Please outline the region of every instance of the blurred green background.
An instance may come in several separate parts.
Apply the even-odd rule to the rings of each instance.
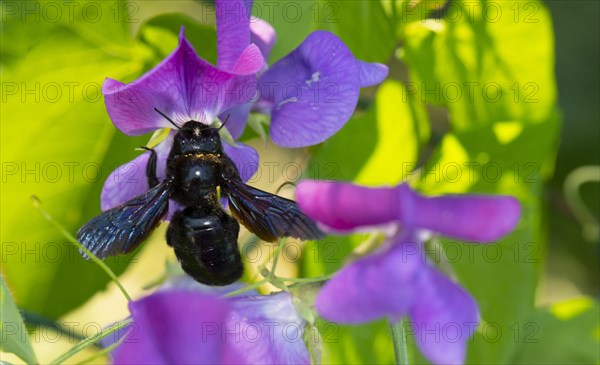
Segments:
[[[358,58],[390,65],[390,77],[382,85],[363,90],[358,110],[342,131],[323,144],[306,150],[281,150],[248,130],[242,139],[259,149],[263,166],[278,163],[273,175],[262,173],[252,183],[273,192],[290,177],[286,165],[300,166],[304,177],[349,180],[371,185],[394,184],[405,179],[425,193],[484,192],[516,195],[523,204],[523,218],[515,232],[498,243],[499,251],[440,240],[458,280],[477,298],[484,322],[469,345],[468,363],[598,363],[599,319],[597,302],[599,291],[599,143],[599,3],[594,1],[457,1],[446,3],[439,1],[307,1],[255,1],[254,14],[268,20],[277,30],[278,40],[270,58],[270,65],[293,49],[313,30],[326,29],[339,35]],[[127,315],[126,303],[99,267],[82,259],[75,248],[32,207],[31,194],[40,197],[45,210],[72,232],[99,211],[99,194],[106,176],[117,166],[132,159],[149,137],[125,137],[113,127],[104,108],[100,87],[106,76],[126,82],[135,80],[175,48],[180,24],[186,25],[186,35],[203,58],[216,62],[214,12],[210,2],[190,1],[167,2],[82,1],[67,6],[64,2],[2,1],[1,65],[2,102],[0,111],[2,164],[1,272],[30,327],[39,326],[30,336],[39,360],[47,363],[82,337]],[[390,363],[394,360],[389,329],[383,321],[363,327],[321,325],[325,363]],[[165,261],[174,259],[164,240],[164,225],[136,254],[107,260],[131,293],[137,297],[150,292],[141,287],[164,273]],[[365,237],[358,235],[302,244],[303,255],[283,261],[286,275],[315,276],[334,272]],[[71,328],[69,335],[55,332],[55,322]],[[425,362],[412,347],[411,362]],[[239,241],[254,243],[246,233]],[[3,352],[2,360],[17,361]],[[94,354],[90,349],[81,358]]]

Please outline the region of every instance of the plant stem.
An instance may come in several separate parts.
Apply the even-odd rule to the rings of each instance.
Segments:
[[[309,278],[294,278],[278,277],[278,280],[279,279],[286,282],[299,283],[310,283],[323,282],[329,280],[333,275],[332,273],[331,275],[327,275]]]
[[[90,363],[95,360],[102,357],[106,356],[119,345],[120,345],[122,341],[118,341],[120,342],[116,342],[109,346],[99,351],[87,358],[77,363],[76,365],[82,365]]]
[[[286,238],[282,238],[274,254],[274,261],[270,271],[273,276],[275,275],[275,271],[278,264],[279,259],[283,250],[284,245],[285,247]]]
[[[392,335],[395,357],[397,365],[409,365],[407,350],[406,336],[404,328],[404,321],[401,319],[395,323],[390,323],[390,326]]]
[[[272,267],[268,275],[261,280],[237,290],[228,293],[223,296],[229,297],[237,295],[257,288],[263,285],[272,281],[277,278],[274,273],[278,263],[279,258],[281,255],[282,250],[285,245],[285,237],[280,242],[277,248],[274,252],[273,256],[274,260]],[[263,265],[260,266],[263,267]]]
[[[111,269],[102,261],[95,255],[84,246],[78,242],[76,238],[71,235],[69,231],[56,221],[45,211],[41,207],[41,201],[36,196],[32,196],[32,202],[35,208],[51,223],[62,233],[64,237],[68,239],[70,243],[74,244],[77,248],[83,252],[107,274],[117,286],[122,293],[128,301],[132,301],[132,299],[120,282],[117,277]]]
[[[259,281],[249,285],[242,288],[228,293],[223,296],[225,297],[229,297],[237,295],[257,288],[267,283],[268,281],[267,279],[263,279]]]
[[[82,341],[50,363],[50,365],[57,365],[61,364],[70,358],[84,349],[92,345],[98,341],[106,337],[116,331],[128,325],[134,321],[132,319],[128,319],[117,323],[111,326],[99,333]]]

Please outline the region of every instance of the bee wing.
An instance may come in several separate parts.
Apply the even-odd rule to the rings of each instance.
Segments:
[[[298,209],[297,204],[293,201],[249,186],[236,179],[229,179],[224,182],[223,191],[229,201],[229,206],[232,213],[248,230],[254,233],[264,241],[272,242],[282,237],[292,237],[304,240],[324,238],[325,234],[317,228],[316,223]]]
[[[150,234],[167,212],[170,193],[170,184],[163,182],[140,195],[95,217],[82,226],[77,233],[77,240],[93,253],[100,258],[132,252]]]

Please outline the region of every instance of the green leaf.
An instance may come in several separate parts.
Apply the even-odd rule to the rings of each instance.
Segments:
[[[328,322],[320,319],[316,324],[319,329],[323,345],[323,364],[367,364],[365,363],[389,364],[394,363],[394,353],[389,329],[389,325],[387,321],[380,321],[364,324],[352,326],[346,326]]]
[[[381,85],[375,96],[375,103],[364,113],[358,113],[350,119],[343,129],[321,145],[315,152],[310,164],[310,177],[317,180],[328,179],[351,181],[370,185],[395,184],[403,180],[416,164],[421,146],[429,137],[429,123],[422,103],[407,95],[404,85],[400,82],[388,80]],[[353,146],[350,151],[347,146]]]
[[[147,21],[141,28],[141,35],[143,40],[148,44],[158,50],[160,55],[165,57],[175,49],[178,43],[178,37],[181,27],[184,26],[186,39],[193,45],[195,50],[199,56],[216,65],[217,57],[217,43],[216,29],[214,25],[210,25],[202,24],[183,14],[161,14]]]
[[[114,168],[138,154],[133,148],[144,144],[145,137],[132,138],[121,135],[111,123],[102,101],[101,86],[106,76],[121,80],[131,80],[142,71],[153,53],[129,37],[127,24],[103,18],[96,25],[77,18],[72,22],[47,27],[27,22],[20,24],[28,33],[42,32],[26,53],[3,69],[3,88],[11,88],[8,93],[3,89],[1,139],[3,174],[1,207],[4,212],[1,229],[3,272],[21,308],[54,319],[80,305],[99,290],[104,288],[109,280],[96,265],[83,259],[74,247],[31,206],[30,197],[33,193],[43,201],[46,211],[73,233],[86,220],[99,212],[99,193],[105,179]],[[132,261],[130,256],[106,260],[117,275]],[[95,2],[93,6],[103,6],[103,14],[111,16],[110,7],[124,4],[115,2]]]
[[[381,137],[365,163],[354,180],[357,184],[377,186],[385,184],[395,184],[405,179],[408,174],[414,169],[418,160],[421,142],[428,137],[428,121],[425,115],[424,106],[408,96],[404,84],[390,80],[383,83],[380,87],[375,97],[376,123],[372,128],[377,130]]]
[[[318,5],[316,2],[309,1],[287,2],[276,2],[269,0],[257,0],[253,2],[252,15],[265,20],[271,24],[275,29],[277,33],[277,39],[273,47],[267,63],[272,64],[286,55],[298,46],[312,30],[316,30],[318,26],[318,18],[315,22],[315,10]]]
[[[404,41],[403,60],[407,62],[411,79],[409,86],[411,93],[430,103],[446,106],[450,112],[452,124],[456,131],[479,127],[497,122],[519,120],[528,124],[541,123],[553,117],[556,101],[556,87],[554,77],[554,62],[552,25],[548,11],[541,2],[517,3],[501,2],[492,4],[503,15],[492,19],[486,2],[475,1],[470,3],[456,2],[452,9],[459,9],[461,16],[452,21],[434,20],[411,23],[404,28],[403,37]]]
[[[7,287],[3,277],[0,277],[0,308],[2,315],[0,318],[0,328],[2,336],[2,341],[0,341],[0,349],[6,352],[13,353],[30,365],[38,362],[32,347],[30,343],[28,334],[18,309]]]
[[[286,55],[298,46],[314,30],[326,30],[334,33],[342,39],[358,59],[373,62],[386,62],[393,54],[396,44],[394,33],[394,19],[386,13],[381,1],[310,1],[288,2],[279,3],[267,0],[256,0],[253,6],[253,15],[265,20],[273,26],[277,33],[277,38],[268,61],[272,64]]]
[[[381,1],[334,1],[324,0],[313,4],[314,15],[320,22],[320,29],[328,30],[338,35],[351,50],[356,58],[370,62],[386,62],[393,54],[396,44],[393,19],[385,11]]]
[[[510,362],[514,364],[530,364],[534,363],[553,364],[598,364],[600,360],[598,349],[600,345],[600,307],[597,301],[590,298],[577,298],[553,304],[548,308],[537,309],[529,321],[523,322],[512,328],[512,337],[520,346],[514,357]]]

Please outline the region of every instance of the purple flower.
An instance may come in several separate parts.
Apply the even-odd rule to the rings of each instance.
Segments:
[[[357,104],[361,87],[371,86],[380,82],[387,76],[388,69],[384,65],[356,60],[346,45],[334,34],[323,31],[314,31],[295,50],[277,62],[259,77],[258,84],[261,95],[255,107],[271,116],[270,136],[275,143],[284,147],[301,147],[313,145],[322,142],[342,128],[352,115]]]
[[[103,89],[107,110],[115,126],[127,135],[138,135],[173,126],[153,109],[156,108],[180,125],[190,120],[211,124],[216,117],[229,118],[226,128],[234,139],[238,139],[243,131],[251,109],[271,115],[271,136],[274,142],[285,147],[302,147],[322,142],[336,132],[347,122],[357,104],[360,87],[373,85],[382,81],[387,74],[387,66],[357,60],[339,38],[329,32],[314,32],[295,50],[268,69],[265,63],[275,39],[275,31],[267,22],[250,16],[252,4],[250,0],[216,0],[218,58],[216,67],[199,57],[181,32],[179,45],[176,50],[158,65],[133,83],[125,84],[109,78],[104,82]],[[101,208],[107,210],[148,190],[145,173],[146,164],[150,154],[146,152],[130,162],[118,168],[108,178],[101,193]],[[233,144],[223,143],[224,151],[236,164],[243,180],[248,180],[258,168],[258,154],[254,149],[241,143]],[[165,177],[166,159],[171,148],[175,130],[171,132],[157,147],[159,180]],[[171,203],[170,212],[176,206]]]
[[[475,301],[467,292],[428,263],[423,247],[422,229],[466,240],[489,241],[497,239],[513,230],[519,220],[520,206],[517,200],[508,196],[452,195],[426,198],[414,192],[405,183],[395,187],[369,188],[344,183],[303,181],[297,186],[296,196],[298,203],[303,211],[324,226],[337,231],[347,231],[391,224],[396,226],[397,232],[389,234],[385,243],[373,253],[346,266],[327,282],[317,296],[315,306],[320,315],[329,320],[342,323],[360,323],[386,317],[393,321],[409,316],[412,330],[420,349],[430,361],[440,364],[464,364],[467,341],[477,327],[479,315]]]
[[[179,288],[160,291],[142,299],[130,303],[130,309],[134,324],[132,329],[112,354],[113,362],[117,364],[257,364],[310,364],[310,356],[302,338],[306,322],[297,315],[290,293],[281,292],[267,296],[253,296],[221,298],[211,293],[196,290]]]
[[[215,67],[198,57],[181,30],[179,46],[174,52],[153,69],[136,81],[126,85],[108,78],[102,87],[108,112],[115,126],[128,135],[140,135],[157,129],[174,127],[153,109],[156,108],[170,117],[176,124],[181,125],[190,120],[195,120],[208,124],[220,113],[248,101],[255,94],[256,84],[254,73],[262,68],[264,64],[257,47],[253,45],[247,47],[231,70],[224,71]],[[151,153],[147,152],[112,172],[104,185],[101,197],[102,209],[107,210],[132,198],[146,191],[148,187],[145,175],[146,165]],[[253,174],[258,165],[258,154],[254,149],[241,143],[233,145],[223,142],[224,151],[237,165],[242,178],[247,181]],[[166,161],[176,132],[172,130],[168,135],[155,149],[158,155],[157,170],[159,179],[165,179]]]
[[[365,62],[355,59],[348,47],[334,34],[323,31],[315,31],[308,36],[296,49],[268,68],[260,70],[258,80],[258,95],[250,102],[228,111],[231,116],[229,129],[233,137],[237,138],[242,134],[248,115],[251,110],[271,115],[270,136],[275,143],[283,147],[303,147],[321,143],[343,127],[353,113],[358,101],[360,88],[378,84],[387,76],[388,68],[382,64]],[[258,46],[264,58],[268,59],[276,37],[275,31],[266,21],[250,16],[250,28],[238,21],[233,32],[230,27],[220,26],[219,19],[235,15],[237,10],[241,15],[233,18],[246,20],[252,6],[252,0],[241,1],[217,1],[217,26],[219,39],[227,35],[236,46],[238,52],[251,42]],[[219,46],[219,55],[225,51]]]

